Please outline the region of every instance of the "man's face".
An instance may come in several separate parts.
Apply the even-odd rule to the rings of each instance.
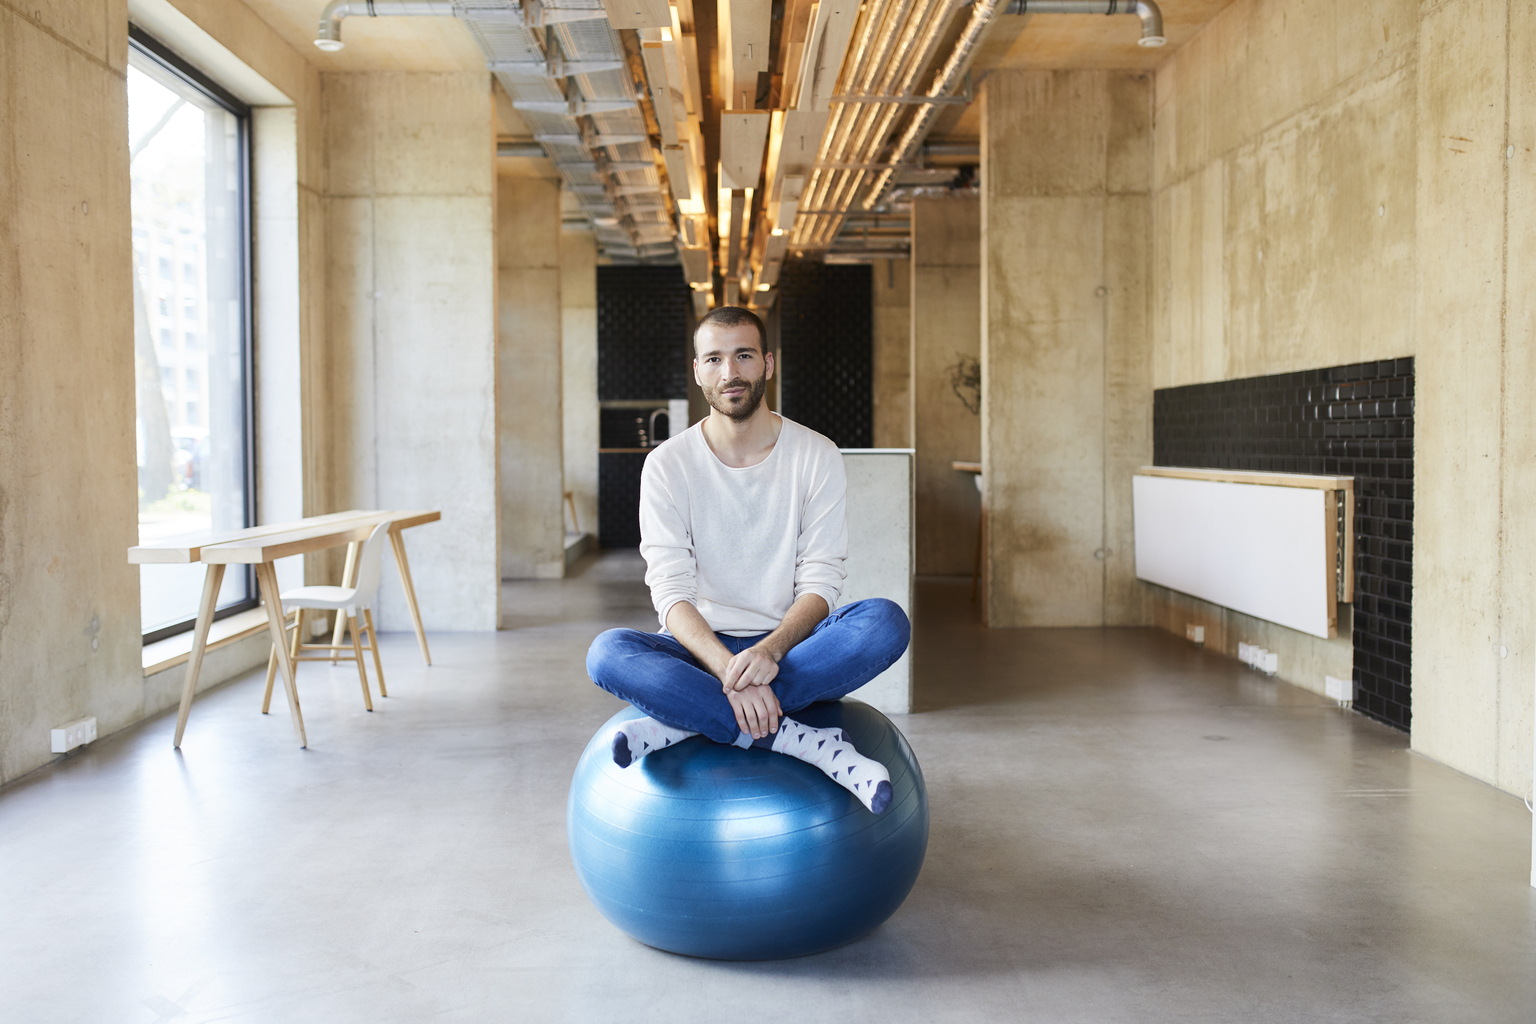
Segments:
[[[695,337],[696,357],[694,361],[696,380],[710,406],[734,420],[746,420],[756,412],[765,394],[767,381],[773,375],[773,356],[762,352],[756,328],[750,324],[728,327],[706,324]]]

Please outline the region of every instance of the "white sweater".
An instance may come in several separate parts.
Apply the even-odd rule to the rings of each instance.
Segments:
[[[827,437],[780,416],[782,429],[775,447],[761,463],[747,468],[729,468],[711,451],[699,423],[659,446],[646,457],[642,474],[640,509],[641,552],[647,563],[646,580],[663,629],[670,609],[681,600],[693,603],[714,631],[742,636],[775,630],[795,599],[806,593],[821,595],[830,610],[835,610],[845,577],[844,562],[847,553],[846,480],[840,451]]]

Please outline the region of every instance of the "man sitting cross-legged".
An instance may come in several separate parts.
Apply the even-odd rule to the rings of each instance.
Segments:
[[[886,767],[858,753],[841,730],[811,728],[788,716],[817,701],[836,700],[878,675],[906,650],[911,626],[898,604],[879,598],[838,607],[846,558],[845,479],[840,452],[828,438],[771,412],[762,402],[774,365],[761,320],[746,308],[722,307],[702,318],[695,333],[695,375],[712,409],[709,417],[649,453],[642,474],[640,520],[646,579],[664,631],[609,630],[594,640],[586,664],[595,683],[650,716],[623,723],[613,742],[614,760],[621,766],[698,733],[720,743],[768,748],[813,763],[877,814],[886,810],[892,794]]]

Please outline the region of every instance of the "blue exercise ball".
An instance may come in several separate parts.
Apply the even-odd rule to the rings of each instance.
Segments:
[[[646,945],[680,954],[721,960],[768,960],[817,953],[852,941],[887,920],[906,898],[918,876],[926,850],[929,819],[925,786],[919,765],[904,737],[883,714],[858,700],[843,700],[803,708],[794,718],[813,727],[841,727],[860,753],[878,759],[891,771],[892,803],[877,817],[813,765],[771,751],[727,746],[696,736],[621,770],[611,759],[611,740],[618,723],[641,714],[629,707],[612,717],[589,742],[576,768],[568,800],[568,834],[573,863],[589,898],[609,921]]]

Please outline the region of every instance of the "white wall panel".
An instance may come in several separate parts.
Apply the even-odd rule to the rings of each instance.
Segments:
[[[1134,525],[1137,577],[1244,613],[1324,638],[1329,637],[1335,608],[1334,537],[1327,517],[1335,513],[1329,492],[1311,488],[1232,483],[1136,475],[1133,479]]]
[[[914,564],[913,521],[913,455],[911,449],[843,449],[843,458],[847,481],[847,515],[849,543],[844,586],[839,605],[882,596],[895,602],[911,617]],[[911,712],[912,696],[911,648],[891,666],[851,694],[887,714],[905,714]]]

